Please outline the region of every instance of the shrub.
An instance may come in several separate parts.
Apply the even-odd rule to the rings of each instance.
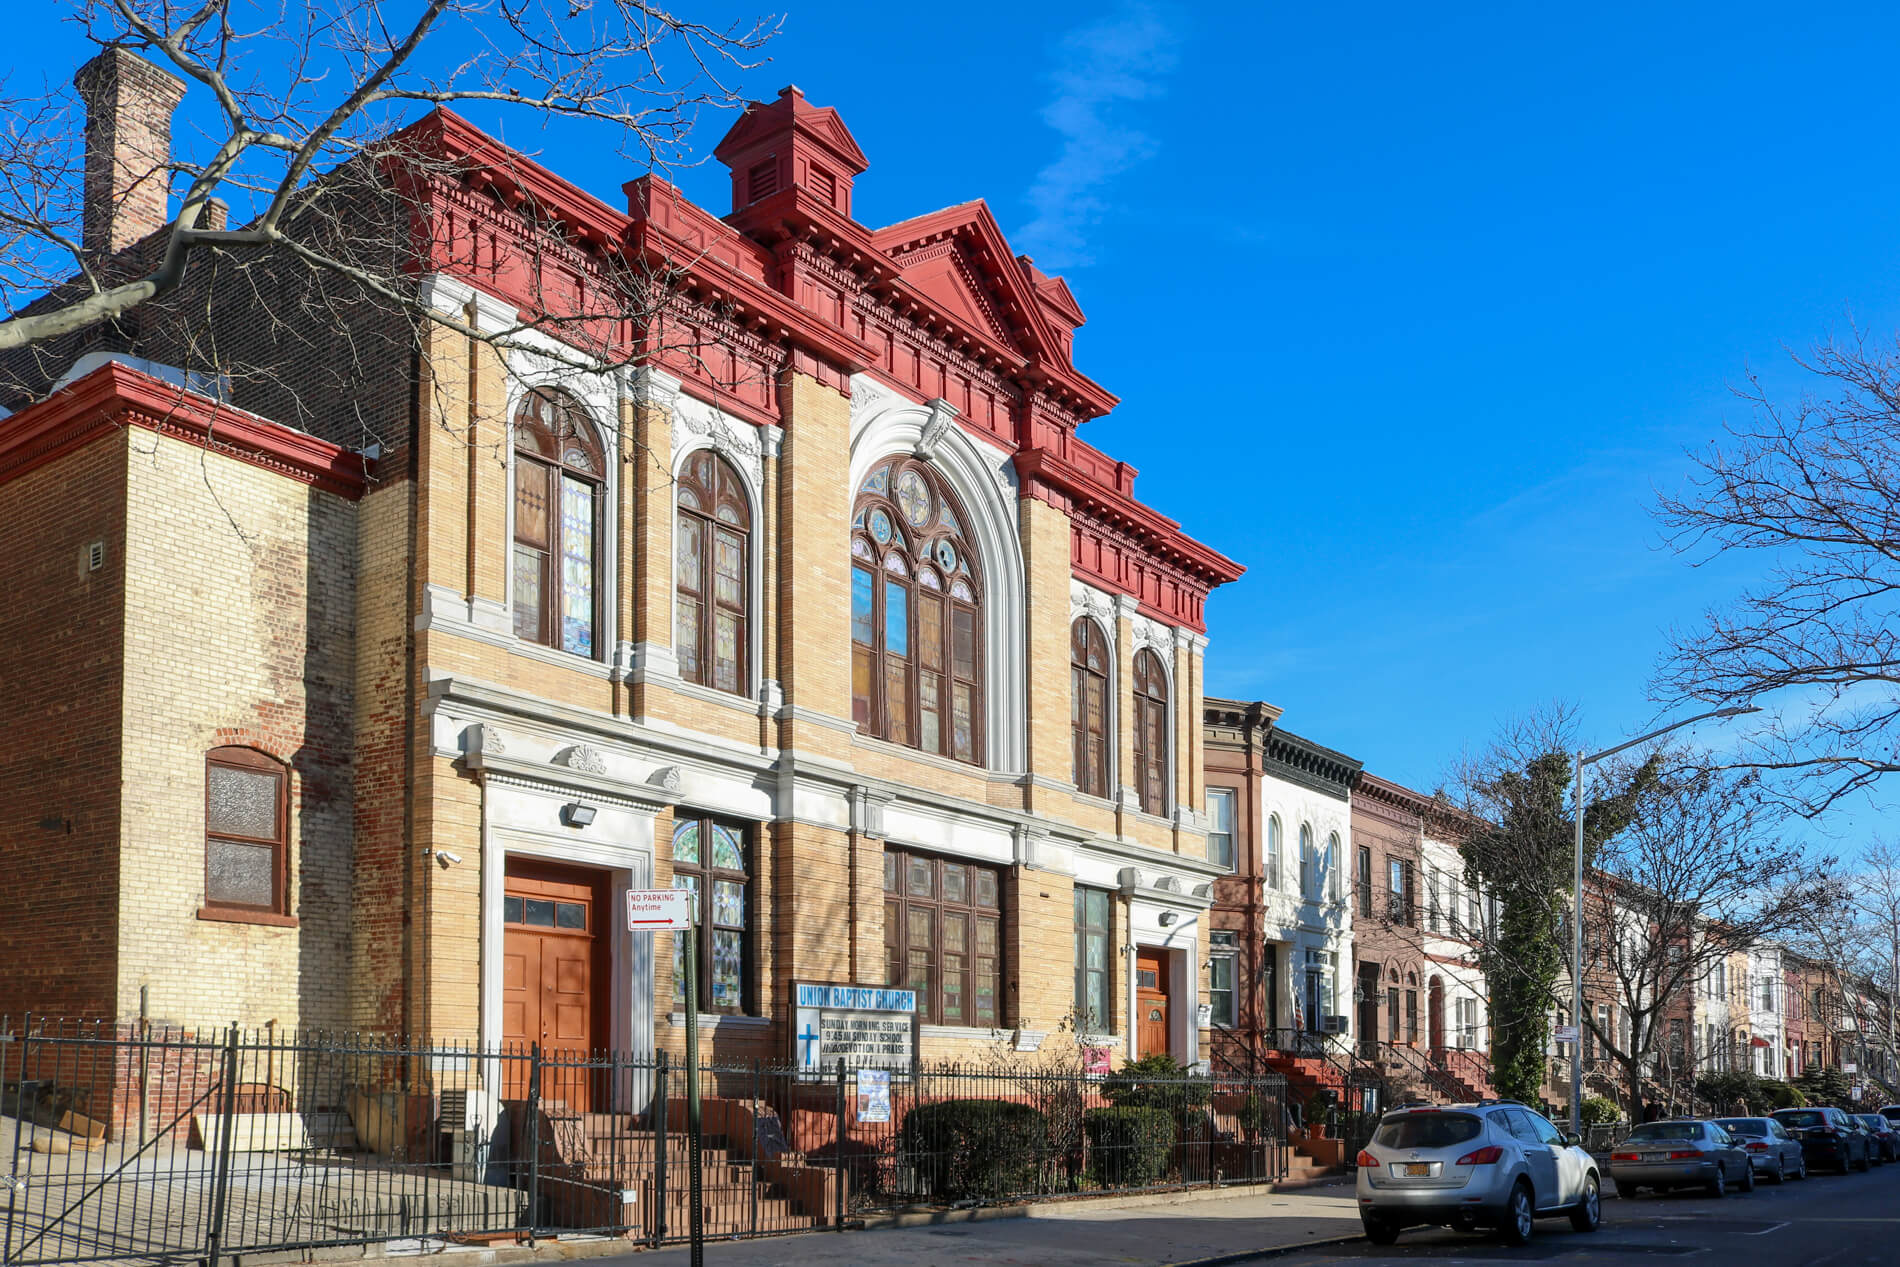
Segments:
[[[1102,1081],[1101,1094],[1114,1106],[1172,1109],[1206,1105],[1211,1102],[1212,1091],[1209,1079],[1197,1075],[1165,1053],[1154,1053],[1128,1063]]]
[[[1778,1109],[1806,1107],[1807,1099],[1801,1090],[1785,1082],[1765,1079],[1760,1083],[1765,1112],[1771,1112]]]
[[[1591,1096],[1584,1099],[1581,1106],[1581,1120],[1586,1125],[1602,1125],[1615,1123],[1622,1120],[1621,1108],[1613,1101],[1604,1096]]]
[[[980,1099],[956,1099],[915,1107],[905,1118],[899,1133],[899,1148],[933,1196],[953,1200],[996,1198],[1037,1191],[1051,1146],[1047,1117],[1032,1106],[1011,1101]]]
[[[1111,1106],[1089,1109],[1084,1122],[1090,1150],[1090,1171],[1096,1182],[1106,1187],[1140,1187],[1156,1183],[1167,1174],[1175,1141],[1175,1122],[1166,1109],[1131,1106]]]

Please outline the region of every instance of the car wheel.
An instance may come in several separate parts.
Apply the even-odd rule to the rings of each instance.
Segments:
[[[1531,1239],[1534,1223],[1534,1208],[1532,1191],[1528,1183],[1520,1180],[1511,1192],[1501,1232],[1505,1243],[1515,1246],[1525,1245]]]
[[[1725,1197],[1727,1193],[1727,1181],[1725,1169],[1718,1163],[1713,1179],[1707,1182],[1707,1191],[1712,1198],[1720,1199]]]
[[[1594,1232],[1601,1224],[1601,1198],[1599,1180],[1595,1175],[1588,1175],[1586,1179],[1581,1199],[1571,1213],[1571,1224],[1576,1231],[1584,1233]]]
[[[1809,1178],[1809,1170],[1805,1158],[1805,1153],[1800,1157],[1796,1177],[1804,1181]]]
[[[1362,1217],[1362,1224],[1366,1237],[1371,1243],[1381,1246],[1390,1246],[1398,1240],[1400,1228],[1378,1217],[1368,1215]]]
[[[1788,1177],[1785,1170],[1785,1163],[1782,1159],[1777,1158],[1772,1174],[1772,1180],[1775,1185],[1779,1186],[1786,1183]]]
[[[1754,1191],[1756,1183],[1752,1161],[1745,1160],[1742,1171],[1742,1175],[1739,1190],[1743,1193],[1750,1193]]]
[[[1872,1162],[1870,1152],[1863,1155],[1860,1167],[1862,1173],[1870,1172],[1872,1168]]]

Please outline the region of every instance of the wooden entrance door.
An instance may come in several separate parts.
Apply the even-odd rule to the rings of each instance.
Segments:
[[[1428,985],[1428,1029],[1430,1049],[1435,1058],[1441,1058],[1446,1045],[1443,984],[1440,978],[1433,976]]]
[[[1137,953],[1136,971],[1137,999],[1137,1043],[1139,1055],[1170,1052],[1170,999],[1167,969],[1167,951],[1140,949]]]
[[[577,1066],[592,1052],[604,1047],[606,973],[602,952],[607,944],[601,924],[608,910],[605,875],[580,869],[510,861],[504,889],[503,1040],[520,1048],[539,1043],[544,1059],[541,1096],[584,1112],[594,1101],[591,1071]],[[510,1061],[505,1096],[523,1099],[527,1093],[527,1061]]]
[[[1359,1048],[1363,1056],[1369,1059],[1377,1056],[1380,988],[1381,974],[1379,965],[1375,963],[1361,963],[1357,990],[1358,1008],[1357,1023]]]

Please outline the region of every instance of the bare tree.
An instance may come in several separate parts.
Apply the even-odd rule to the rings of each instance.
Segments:
[[[1696,985],[1717,961],[1808,928],[1823,913],[1838,908],[1841,892],[1831,858],[1809,856],[1799,843],[1779,834],[1783,811],[1761,791],[1756,773],[1710,770],[1703,755],[1677,751],[1666,755],[1660,776],[1638,798],[1627,830],[1607,838],[1590,861],[1583,901],[1586,993],[1607,999],[1607,1012],[1582,1017],[1604,1054],[1619,1067],[1632,1115],[1640,1115],[1646,1081],[1668,1056],[1666,1025],[1671,1018],[1683,1022],[1682,1044],[1689,1042],[1687,1012]]]
[[[212,250],[233,257],[270,252],[346,280],[353,290],[396,304],[414,304],[383,243],[367,253],[320,208],[339,206],[337,171],[366,179],[365,159],[426,160],[425,149],[402,143],[404,125],[422,110],[470,102],[505,107],[535,126],[561,117],[592,122],[644,168],[675,160],[700,109],[737,104],[723,76],[744,67],[773,31],[761,21],[715,28],[638,0],[433,0],[394,13],[386,0],[207,1],[181,6],[162,0],[74,0],[74,18],[101,47],[136,50],[207,100],[196,116],[211,120],[194,144],[119,159],[140,164],[125,184],[176,191],[176,208],[160,240],[136,252],[88,233],[82,111],[70,88],[4,100],[11,122],[0,135],[0,351],[23,348],[115,318],[180,288],[193,257]],[[219,201],[234,207],[244,223],[225,224]]]
[[[1660,701],[1728,704],[1756,700],[1780,705],[1732,763],[1782,773],[1794,809],[1810,817],[1900,768],[1900,647],[1895,618],[1900,612],[1900,343],[1874,343],[1857,330],[1846,340],[1828,340],[1793,361],[1817,380],[1793,402],[1780,400],[1752,373],[1736,394],[1750,407],[1750,420],[1729,426],[1727,438],[1693,455],[1699,471],[1684,492],[1660,497],[1658,512],[1672,546],[1698,565],[1735,555],[1760,556],[1766,563],[1764,578],[1727,608],[1708,612],[1699,629],[1677,635],[1652,690]]]

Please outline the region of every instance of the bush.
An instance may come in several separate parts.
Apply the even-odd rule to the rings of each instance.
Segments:
[[[1122,1069],[1106,1077],[1101,1084],[1101,1094],[1114,1106],[1172,1109],[1203,1106],[1211,1102],[1212,1090],[1208,1079],[1191,1073],[1188,1068],[1164,1053],[1154,1053],[1125,1064]]]
[[[999,1198],[1039,1190],[1045,1163],[1051,1154],[1047,1116],[1032,1106],[1011,1101],[979,1099],[954,1099],[917,1107],[906,1116],[899,1133],[898,1147],[932,1196],[952,1200]]]
[[[1589,1096],[1583,1100],[1581,1107],[1581,1121],[1587,1125],[1603,1125],[1616,1123],[1622,1120],[1622,1113],[1620,1108],[1614,1101],[1602,1096]]]
[[[1808,1103],[1805,1095],[1797,1088],[1785,1082],[1770,1080],[1761,1080],[1761,1090],[1765,1104],[1764,1111],[1769,1112],[1780,1109],[1805,1107]]]
[[[1090,1171],[1096,1182],[1105,1187],[1143,1187],[1157,1182],[1167,1174],[1175,1141],[1175,1124],[1171,1113],[1161,1108],[1112,1106],[1089,1109],[1083,1120],[1090,1148]]]

